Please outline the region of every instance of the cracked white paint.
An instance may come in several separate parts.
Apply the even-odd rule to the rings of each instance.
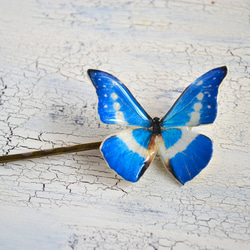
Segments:
[[[197,1],[101,1],[34,1],[0,0],[0,154],[22,152],[100,140],[117,131],[119,127],[101,124],[96,113],[97,101],[95,90],[87,78],[86,69],[97,68],[110,72],[124,82],[139,101],[152,116],[163,116],[185,87],[200,75],[217,66],[227,65],[230,72],[220,88],[218,99],[218,117],[213,125],[193,129],[209,136],[214,141],[214,155],[208,167],[191,182],[181,187],[168,175],[158,158],[154,162],[138,183],[132,184],[120,179],[107,167],[98,150],[4,164],[0,164],[0,248],[7,249],[100,249],[248,249],[250,242],[249,223],[250,219],[249,164],[249,123],[250,60],[249,33],[249,1]]]

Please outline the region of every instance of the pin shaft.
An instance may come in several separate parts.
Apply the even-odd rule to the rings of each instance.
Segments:
[[[77,152],[81,151],[85,151],[97,149],[99,148],[102,142],[91,142],[93,143],[78,144],[78,145],[62,147],[55,148],[42,150],[29,152],[25,153],[16,154],[6,155],[0,156],[0,163],[10,162],[15,161],[27,159],[36,158],[54,155],[69,153]]]

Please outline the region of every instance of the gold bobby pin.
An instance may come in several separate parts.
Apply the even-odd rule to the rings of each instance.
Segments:
[[[49,149],[42,150],[29,152],[16,154],[6,155],[0,156],[0,163],[10,162],[15,161],[27,159],[36,158],[54,155],[69,153],[77,152],[81,151],[85,151],[97,149],[99,148],[102,142],[94,142],[90,143],[80,144],[72,146],[60,147]]]

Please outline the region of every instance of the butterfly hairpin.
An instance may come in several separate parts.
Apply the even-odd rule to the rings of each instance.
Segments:
[[[156,117],[152,119],[141,106],[123,83],[110,74],[99,70],[89,69],[88,74],[96,90],[98,98],[98,113],[102,122],[109,124],[114,124],[128,126],[129,128],[115,134],[109,136],[102,142],[100,149],[107,163],[113,170],[127,181],[136,182],[142,176],[149,166],[156,154],[158,153],[164,165],[176,180],[182,184],[193,179],[200,171],[206,167],[211,158],[213,149],[212,141],[204,135],[193,132],[190,128],[204,124],[209,124],[214,122],[217,114],[217,101],[218,87],[227,74],[227,69],[225,66],[211,70],[200,77],[187,87],[171,108],[163,118]]]
[[[123,83],[109,73],[97,70],[88,69],[88,74],[96,89],[99,101],[98,104],[98,111],[101,121],[108,124],[116,124],[131,127],[108,137],[102,142],[93,142],[64,147],[14,154],[0,156],[0,163],[47,156],[96,149],[100,147],[102,153],[109,166],[125,179],[132,182],[136,182],[144,173],[149,166],[156,154],[158,153],[168,171],[172,174],[175,179],[182,184],[193,179],[208,163],[212,155],[212,141],[206,136],[192,132],[190,128],[204,124],[210,124],[215,120],[217,112],[217,97],[219,85],[225,77],[228,69],[224,66],[210,71],[201,76],[188,87],[184,91],[164,117],[160,119],[156,117],[152,119],[139,104]]]

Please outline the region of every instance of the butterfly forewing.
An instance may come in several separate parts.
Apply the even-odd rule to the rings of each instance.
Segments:
[[[139,104],[126,87],[125,85],[112,75],[102,71],[96,70],[88,70],[88,74],[94,86],[95,86],[99,101],[98,104],[98,111],[101,121],[105,123],[123,125],[130,126],[151,127],[151,119],[150,117]]]
[[[206,73],[200,77],[186,89],[173,106],[170,110],[161,121],[162,127],[167,128],[185,126],[189,127],[212,123],[215,119],[217,114],[217,100],[218,88],[227,73],[227,67],[221,67],[212,70]]]

